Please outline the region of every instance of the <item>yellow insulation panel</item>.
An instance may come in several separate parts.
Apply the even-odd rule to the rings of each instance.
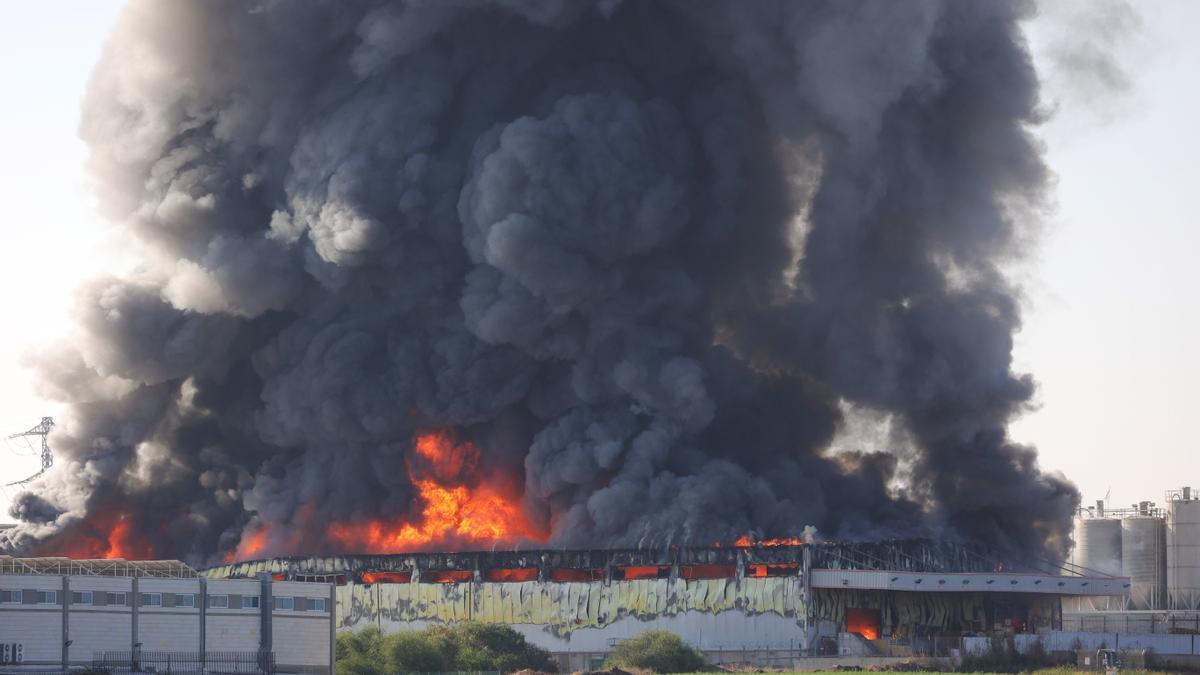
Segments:
[[[435,584],[431,583],[349,584],[337,588],[337,612],[339,627],[353,629],[383,620],[393,622],[429,621],[448,623],[469,620],[498,623],[543,625],[562,637],[579,628],[602,628],[625,616],[647,619],[693,611],[712,613],[737,610],[750,614],[775,614],[795,619],[803,627],[806,615],[803,583],[800,577],[770,577],[760,578],[694,580],[656,579],[602,582],[543,582]]]

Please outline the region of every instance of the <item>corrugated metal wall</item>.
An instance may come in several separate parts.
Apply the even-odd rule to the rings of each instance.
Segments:
[[[715,613],[735,610],[744,615],[772,614],[789,619],[803,631],[806,617],[803,581],[798,576],[761,578],[692,580],[651,579],[630,581],[561,583],[547,582],[435,584],[421,583],[380,584],[348,584],[337,589],[339,629],[353,629],[373,624],[422,621],[451,622],[470,620],[544,626],[549,632],[562,637],[582,628],[602,628],[626,616],[645,620],[690,612]]]

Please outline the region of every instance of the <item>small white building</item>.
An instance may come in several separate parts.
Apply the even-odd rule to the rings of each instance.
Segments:
[[[192,667],[212,661],[213,671],[221,660],[240,659],[240,672],[273,656],[275,672],[332,675],[334,662],[334,587],[326,583],[275,581],[268,576],[257,579],[206,579],[180,561],[74,560],[63,558],[0,558],[0,662],[32,668],[86,666],[103,658],[119,668],[161,669],[165,659],[185,660]]]

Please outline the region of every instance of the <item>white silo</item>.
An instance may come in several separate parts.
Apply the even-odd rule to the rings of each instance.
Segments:
[[[1106,575],[1119,576],[1121,572],[1121,523],[1119,519],[1105,518],[1102,503],[1098,503],[1095,511],[1089,510],[1082,511],[1076,518],[1074,524],[1074,547],[1072,561],[1079,569],[1079,573],[1086,575]],[[1118,597],[1097,596],[1077,597],[1063,606],[1072,611],[1097,611],[1123,609],[1124,601]]]
[[[1074,563],[1083,569],[1084,573],[1118,576],[1122,574],[1121,557],[1121,521],[1116,519],[1083,515],[1075,519],[1075,546]]]
[[[1129,608],[1135,610],[1162,609],[1166,607],[1166,554],[1165,523],[1162,517],[1154,514],[1147,508],[1137,515],[1126,516],[1120,520],[1122,575],[1130,578]]]
[[[1200,500],[1195,490],[1188,488],[1168,493],[1167,540],[1167,585],[1169,608],[1181,610],[1200,610]]]

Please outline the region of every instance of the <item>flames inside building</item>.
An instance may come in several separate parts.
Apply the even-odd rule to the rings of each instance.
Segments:
[[[410,630],[432,624],[473,620],[511,624],[531,641],[557,654],[561,666],[579,670],[619,642],[652,627],[672,630],[715,660],[768,662],[797,656],[846,653],[848,646],[869,654],[905,655],[934,653],[938,637],[1031,632],[1061,626],[1061,598],[1126,593],[1123,578],[1064,576],[1049,572],[1014,571],[968,547],[914,540],[864,543],[821,543],[643,550],[546,550],[286,558],[231,563],[208,570],[210,578],[254,578],[265,574],[283,580],[335,582],[337,626],[340,631],[376,626],[386,631]]]

